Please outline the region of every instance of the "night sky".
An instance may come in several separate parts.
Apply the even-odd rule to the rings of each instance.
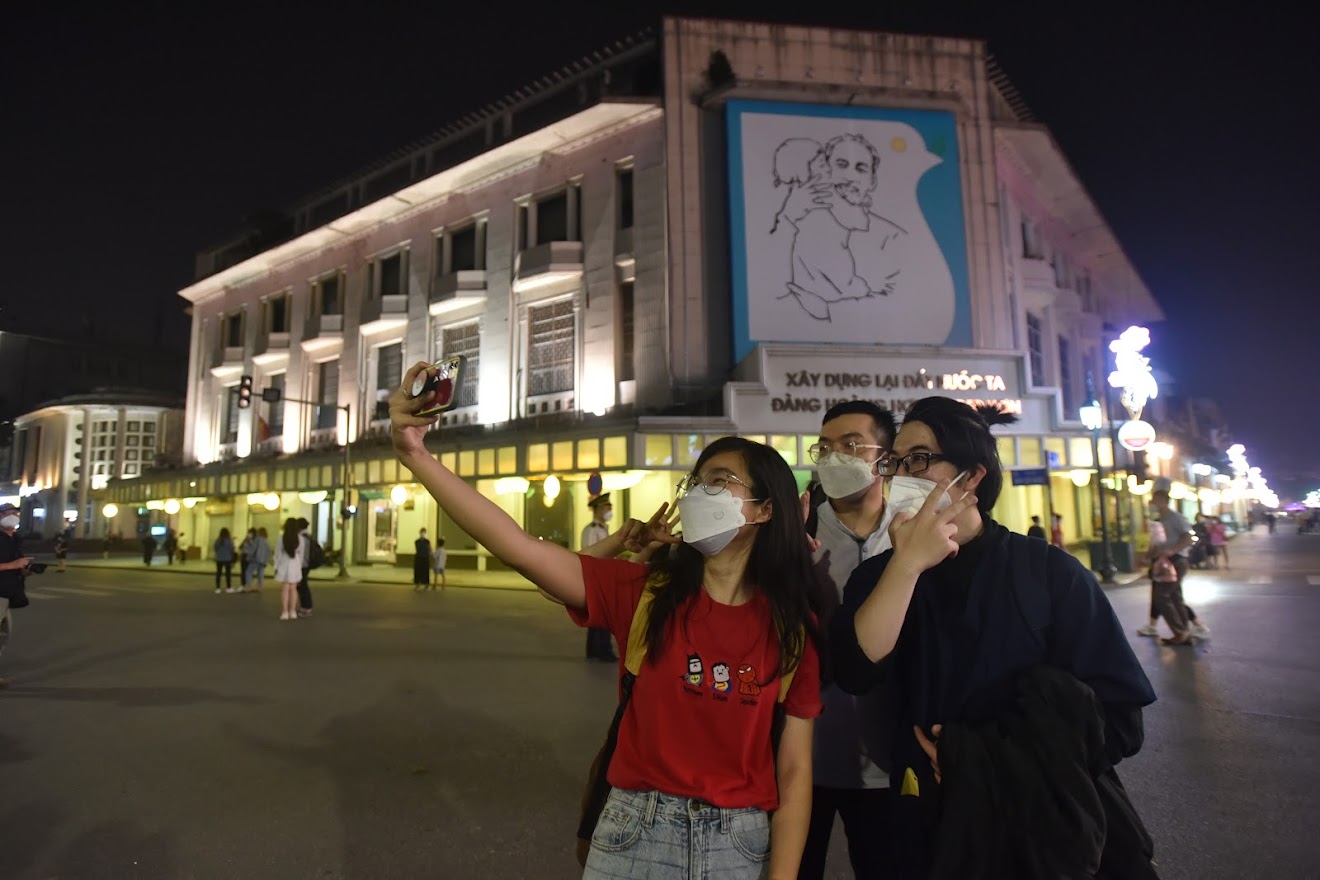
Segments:
[[[1320,154],[1320,72],[1309,24],[1263,2],[1221,13],[1150,12],[1145,5],[1108,4],[1095,13],[1078,13],[1066,2],[998,9],[1007,4],[872,3],[626,3],[614,12],[589,16],[584,7],[550,4],[364,4],[353,14],[312,5],[290,13],[235,4],[190,7],[186,13],[73,12],[63,4],[30,4],[9,14],[2,68],[5,278],[0,284],[0,328],[151,343],[161,322],[166,343],[186,351],[188,326],[177,290],[192,280],[194,252],[235,233],[250,214],[291,203],[596,48],[655,22],[662,10],[805,23],[803,7],[818,9],[817,24],[984,37],[1038,120],[1048,125],[1169,319],[1152,328],[1154,365],[1176,377],[1178,393],[1217,398],[1235,435],[1278,490],[1320,487],[1315,445],[1320,433],[1317,283],[1320,273],[1320,178],[1312,164]]]

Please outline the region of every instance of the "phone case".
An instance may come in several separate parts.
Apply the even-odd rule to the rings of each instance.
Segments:
[[[436,397],[433,405],[417,412],[417,416],[428,416],[438,414],[450,409],[456,404],[465,360],[465,356],[459,355],[435,363],[430,367],[436,371],[433,376],[429,369],[414,381],[413,397],[418,397],[432,390],[436,390]]]

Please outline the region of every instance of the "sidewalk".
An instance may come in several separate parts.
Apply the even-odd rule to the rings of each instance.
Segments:
[[[66,563],[69,569],[87,568],[130,571],[140,573],[187,574],[215,579],[215,565],[210,561],[192,561],[170,565],[158,556],[150,567],[144,565],[140,556],[117,555],[105,560],[98,555],[71,554]],[[309,571],[309,580],[321,584],[387,584],[412,586],[412,569],[387,565],[348,565],[348,578],[339,578],[337,565],[333,564]],[[492,571],[454,570],[447,570],[446,586],[465,588],[535,590],[534,586],[518,573],[505,571]],[[267,568],[266,580],[267,588],[272,584],[271,569]],[[239,580],[236,564],[233,576],[236,584]],[[37,561],[49,561],[53,568],[55,562],[42,557]]]

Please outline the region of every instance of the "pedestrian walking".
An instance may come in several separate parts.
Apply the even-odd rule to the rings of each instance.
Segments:
[[[433,568],[434,578],[430,588],[434,591],[437,580],[442,590],[446,588],[446,573],[447,551],[444,549],[445,541],[444,537],[437,538],[436,547],[433,554]]]
[[[53,551],[57,560],[57,566],[56,571],[61,573],[66,571],[66,561],[69,545],[69,538],[62,533],[56,536],[53,545]]]
[[[1151,494],[1152,507],[1151,516],[1163,528],[1164,540],[1156,541],[1157,532],[1153,532],[1150,553],[1152,565],[1161,557],[1168,557],[1177,574],[1177,591],[1169,600],[1177,609],[1158,604],[1153,584],[1148,624],[1137,630],[1138,635],[1159,638],[1158,619],[1164,615],[1171,626],[1185,619],[1187,626],[1185,635],[1175,631],[1170,644],[1183,645],[1210,638],[1210,628],[1200,621],[1193,609],[1186,605],[1182,590],[1183,581],[1190,564],[1189,557],[1190,548],[1194,545],[1194,532],[1186,518],[1170,506],[1170,496],[1168,490],[1160,489]]]
[[[609,537],[608,524],[614,515],[609,492],[588,500],[588,506],[592,513],[592,521],[583,528],[580,537],[580,551],[584,551],[593,545]],[[608,662],[617,662],[618,658],[613,646],[610,630],[603,627],[588,628],[585,653],[587,658]]]
[[[260,592],[264,585],[265,568],[271,559],[271,550],[266,529],[262,527],[256,531],[249,550],[247,581],[245,592]]]
[[[1208,530],[1211,547],[1215,552],[1216,558],[1222,558],[1225,570],[1230,569],[1230,563],[1228,551],[1228,539],[1227,530],[1223,522],[1217,518],[1212,518],[1209,525]]]
[[[1112,767],[1142,747],[1142,708],[1156,697],[1095,577],[1072,555],[1007,529],[989,518],[1004,481],[991,424],[1008,424],[1013,416],[942,397],[926,397],[909,408],[888,460],[893,551],[860,563],[830,624],[832,671],[841,688],[857,695],[888,687],[889,715],[863,726],[863,735],[886,755],[899,795],[892,800],[890,825],[871,833],[889,834],[887,877],[945,877],[1092,876],[1103,855],[1107,877],[1154,878],[1145,833]],[[1038,809],[1042,803],[1056,804],[1060,815]],[[1050,866],[1024,873],[1023,865]]]
[[[152,562],[152,558],[157,548],[157,543],[149,532],[143,535],[141,543],[144,565],[150,567]]]
[[[296,521],[304,546],[304,551],[301,576],[297,589],[298,597],[297,617],[304,618],[312,616],[313,612],[313,599],[308,580],[311,560],[311,545],[312,539],[308,530],[310,525],[309,520],[299,517]]]
[[[1051,521],[1050,542],[1052,545],[1066,550],[1063,527],[1062,526],[1062,516],[1058,513],[1054,511],[1051,515]]]
[[[415,551],[413,567],[413,575],[414,591],[425,590],[429,586],[431,566],[431,544],[426,535],[426,529],[422,528],[419,532],[419,536],[415,542]]]
[[[255,528],[250,528],[239,546],[239,560],[240,590],[246,593],[249,580],[249,566],[251,550],[257,534]]]
[[[814,541],[813,567],[820,580],[823,626],[842,599],[844,588],[857,565],[890,549],[888,529],[894,510],[885,501],[887,458],[897,430],[893,413],[869,401],[846,401],[825,412],[817,442],[807,450],[815,465],[824,498],[816,502],[814,511],[808,494],[807,531]],[[853,876],[865,880],[884,877],[891,854],[891,840],[876,831],[889,825],[890,779],[861,736],[860,718],[880,718],[887,710],[876,694],[855,698],[831,682],[821,684],[823,711],[815,726],[813,742],[813,787],[810,826],[799,871],[798,880],[823,879],[836,815],[842,820]]]
[[[436,418],[416,415],[434,396],[405,394],[427,364],[416,364],[390,399],[393,444],[400,459],[457,526],[564,606],[577,625],[607,628],[626,646],[635,617],[647,622],[638,649],[647,652],[634,686],[629,672],[614,752],[607,762],[608,798],[593,830],[583,878],[687,877],[685,869],[662,869],[663,864],[700,864],[704,876],[733,880],[796,876],[809,822],[811,790],[811,730],[820,709],[819,670],[810,605],[810,561],[795,479],[778,451],[745,438],[726,437],[709,444],[680,488],[681,543],[649,568],[626,560],[589,558],[529,535],[501,509],[430,454],[424,439]],[[784,722],[776,756],[771,737],[782,678],[792,675],[782,701]]]
[[[300,580],[306,576],[307,542],[298,521],[290,517],[284,524],[282,536],[275,549],[275,579],[282,584],[281,604],[282,608],[280,620],[284,621],[297,619],[298,587]]]
[[[33,561],[31,557],[24,555],[17,531],[20,521],[20,510],[11,503],[0,504],[0,655],[2,655],[12,635],[12,610],[26,606],[28,602],[25,592],[25,582],[28,567]],[[7,679],[0,677],[0,689],[7,687],[9,683]]]
[[[222,528],[217,538],[213,544],[213,556],[216,566],[215,593],[221,593],[221,576],[223,572],[225,582],[226,592],[231,593],[237,592],[232,584],[232,571],[235,555],[235,547],[228,528]]]
[[[167,527],[162,540],[162,547],[167,557],[168,564],[172,565],[178,548],[178,540],[172,528]]]
[[[179,565],[185,564],[187,557],[187,548],[188,546],[185,533],[180,532],[175,541],[175,551],[177,554]]]

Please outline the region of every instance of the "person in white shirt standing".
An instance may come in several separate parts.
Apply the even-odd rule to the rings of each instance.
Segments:
[[[821,629],[827,632],[829,614],[841,601],[844,587],[858,564],[891,548],[888,527],[892,515],[885,500],[885,480],[879,476],[879,463],[887,456],[897,430],[893,413],[869,401],[854,400],[835,405],[824,416],[818,442],[809,448],[825,498],[808,511],[808,531],[818,543],[812,557],[821,586],[825,613]],[[827,681],[822,687],[823,715],[817,720],[814,740],[812,816],[798,880],[823,878],[829,842],[836,813],[843,819],[854,876],[873,879],[884,876],[883,866],[890,858],[891,842],[882,839],[876,829],[886,827],[889,777],[870,757],[862,739],[859,718],[873,718],[884,709],[878,692],[857,699]]]

